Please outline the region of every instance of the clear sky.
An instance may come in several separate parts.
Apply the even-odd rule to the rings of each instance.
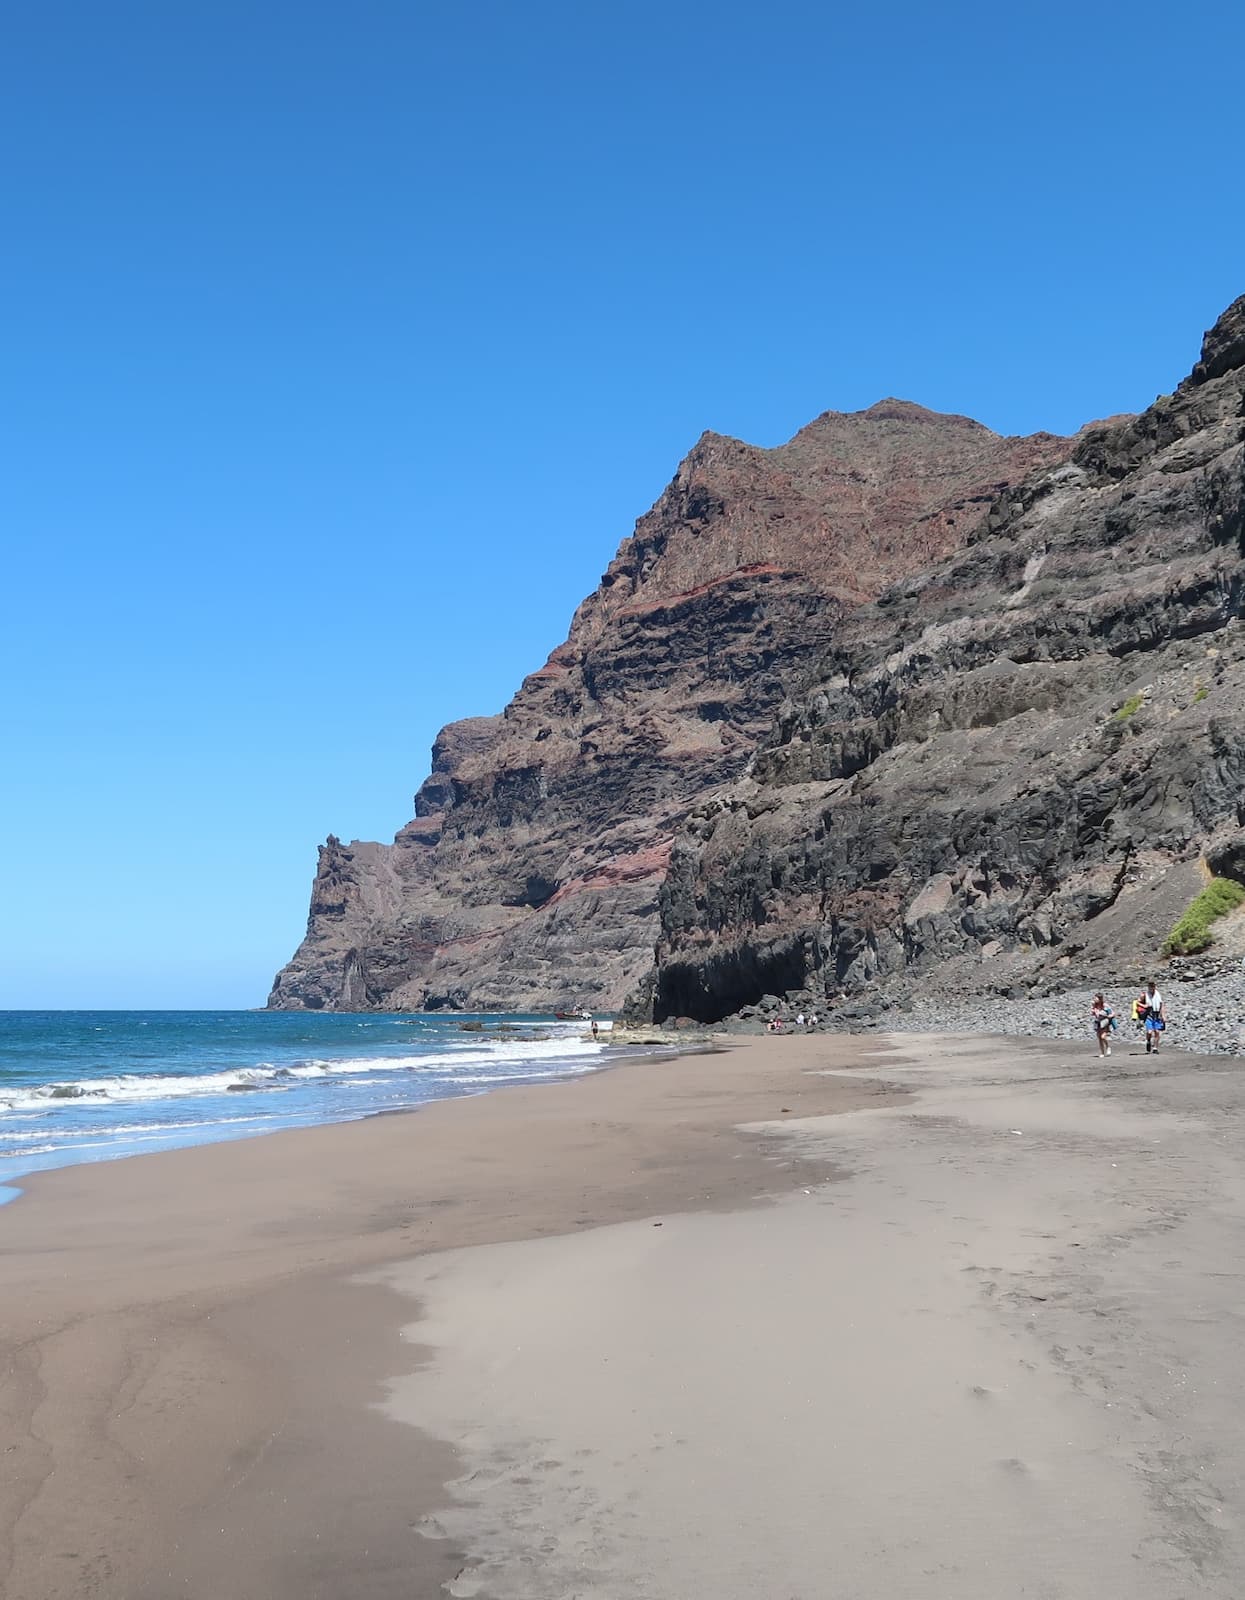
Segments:
[[[1189,370],[1203,329],[1245,286],[1240,103],[1245,11],[1238,2],[853,5],[727,0],[483,0],[182,0],[8,7],[0,72],[3,334],[0,381],[0,508],[7,550],[3,588],[4,908],[0,1006],[256,1006],[302,934],[317,843],[327,834],[388,838],[407,818],[440,724],[496,709],[564,636],[570,613],[705,427],[774,445],[824,408],[858,409],[889,393],[975,416],[1001,432],[1072,429],[1090,417],[1141,407]]]

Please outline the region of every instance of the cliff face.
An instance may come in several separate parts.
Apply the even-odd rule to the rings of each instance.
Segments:
[[[415,798],[416,818],[388,845],[330,840],[321,848],[306,938],[273,985],[273,1007],[546,1009],[566,999],[615,1008],[652,967],[661,891],[674,838],[697,800],[740,777],[779,707],[855,607],[964,544],[998,494],[1039,468],[1067,458],[1073,442],[1046,435],[1007,440],[964,418],[938,415],[903,402],[886,400],[860,414],[825,413],[782,447],[767,451],[710,433],[703,436],[575,615],[568,640],[528,679],[502,715],[452,724],[435,741],[432,773]]]
[[[1086,432],[1070,456],[1001,496],[963,548],[842,616],[803,693],[787,702],[746,777],[695,807],[674,847],[662,904],[656,969],[649,982],[657,1013],[716,1019],[769,993],[900,998],[915,985],[1015,987],[1063,976],[1135,978],[1152,965],[1166,930],[1202,881],[1201,857],[1240,868],[1245,849],[1245,642],[1239,622],[1245,585],[1245,297],[1217,322],[1189,379],[1139,417]]]

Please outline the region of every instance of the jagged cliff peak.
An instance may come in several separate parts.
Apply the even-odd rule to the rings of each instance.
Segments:
[[[1199,386],[1245,366],[1245,295],[1241,295],[1231,304],[1204,335],[1200,357],[1182,388]]]
[[[882,398],[860,412],[847,414],[882,421],[910,422],[930,426],[944,426],[964,428],[973,431],[992,433],[984,424],[970,417],[954,413],[943,413],[932,410],[914,402],[892,396]],[[841,415],[831,412],[822,415],[827,416]]]
[[[679,468],[683,471],[703,455],[719,450],[760,455],[780,453],[798,440],[815,436],[829,429],[863,432],[867,423],[894,423],[922,428],[949,431],[963,430],[993,437],[1000,437],[982,423],[966,415],[941,412],[912,401],[892,396],[879,399],[867,407],[853,411],[827,409],[802,426],[790,439],[773,446],[757,446],[733,436],[710,430],[704,431]]]
[[[708,431],[684,458],[667,489],[621,546],[596,592],[582,604],[571,627],[572,643],[588,636],[621,606],[665,601],[749,567],[774,566],[800,574],[821,593],[856,599],[876,593],[895,577],[959,544],[1003,485],[1066,456],[1071,444],[1051,434],[1005,439],[967,418],[944,414],[905,401],[883,401],[863,412],[826,411],[783,444],[766,449]]]

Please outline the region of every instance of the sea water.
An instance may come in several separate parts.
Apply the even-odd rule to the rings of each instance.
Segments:
[[[604,1045],[584,1037],[586,1023],[563,1024],[532,1016],[483,1017],[295,1012],[9,1012],[0,1012],[0,1186],[36,1170],[172,1147],[245,1137],[286,1128],[355,1119],[505,1085],[561,1078],[600,1066]],[[480,1032],[462,1024],[481,1022]]]

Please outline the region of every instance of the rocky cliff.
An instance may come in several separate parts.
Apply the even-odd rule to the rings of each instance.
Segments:
[[[695,807],[675,844],[663,894],[656,966],[647,988],[656,1013],[714,1020],[772,992],[880,1004],[985,985],[1010,993],[1038,992],[1053,979],[1135,977],[1155,960],[1164,933],[1203,880],[1205,857],[1240,877],[1245,861],[1245,645],[1240,620],[1245,581],[1245,297],[1210,330],[1192,375],[1140,416],[1086,432],[1070,455],[1002,494],[960,549],[893,583],[874,599],[840,615],[803,692],[787,700],[745,777]]]
[[[389,845],[330,840],[321,848],[306,937],[273,986],[273,1007],[544,1009],[568,999],[614,1008],[652,968],[659,906],[673,842],[693,804],[740,777],[783,702],[855,609],[894,582],[924,570],[967,542],[1001,492],[1068,456],[1072,443],[1049,435],[1007,440],[971,421],[890,399],[856,414],[825,413],[778,449],[764,450],[711,433],[703,436],[575,615],[567,642],[527,679],[503,714],[450,725],[435,742],[432,773],[415,798],[416,816]]]

